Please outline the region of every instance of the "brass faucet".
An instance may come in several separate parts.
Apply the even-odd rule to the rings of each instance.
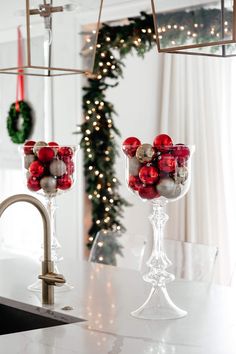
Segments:
[[[42,275],[39,275],[39,277],[42,281],[42,303],[50,305],[54,303],[54,286],[60,286],[65,283],[65,279],[63,275],[54,273],[54,263],[51,259],[51,232],[50,221],[48,213],[46,209],[40,201],[34,197],[26,194],[20,194],[18,195],[14,195],[4,200],[0,205],[0,218],[4,211],[11,205],[17,202],[26,202],[31,204],[35,206],[41,214],[43,222],[44,236],[44,255],[42,263]]]

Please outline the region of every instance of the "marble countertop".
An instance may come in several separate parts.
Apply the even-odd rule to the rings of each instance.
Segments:
[[[89,354],[149,354],[236,354],[236,307],[235,294],[232,289],[215,285],[210,287],[205,284],[185,281],[176,281],[168,286],[169,293],[177,305],[188,311],[188,316],[182,319],[165,321],[155,321],[139,320],[130,316],[130,312],[142,304],[150,290],[150,286],[144,282],[138,272],[130,270],[84,262],[74,263],[63,262],[63,272],[68,282],[75,286],[73,290],[66,292],[56,292],[54,306],[41,306],[41,294],[28,291],[26,287],[35,280],[40,270],[40,264],[24,257],[0,257],[0,304],[5,304],[38,313],[48,313],[52,317],[69,321],[69,315],[86,321],[54,327],[0,336],[0,354],[70,354],[74,353]],[[61,310],[67,305],[74,309],[70,311]]]

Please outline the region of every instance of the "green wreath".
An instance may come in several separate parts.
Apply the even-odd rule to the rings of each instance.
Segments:
[[[21,144],[25,142],[25,141],[30,135],[32,131],[33,120],[32,117],[32,111],[30,106],[24,101],[20,101],[19,104],[19,111],[16,110],[16,103],[13,103],[10,107],[10,108],[7,119],[7,127],[9,135],[13,143],[17,144]],[[18,123],[21,116],[24,120],[19,128]]]

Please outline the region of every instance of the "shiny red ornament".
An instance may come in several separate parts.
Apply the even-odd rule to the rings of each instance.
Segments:
[[[151,185],[147,186],[141,186],[139,190],[139,196],[144,199],[152,199],[157,198],[159,197],[159,193],[158,192],[154,186],[150,186]]]
[[[187,159],[189,158],[190,154],[190,150],[187,145],[181,144],[176,144],[173,148],[173,155],[176,157],[180,158],[180,162],[181,160],[182,159],[188,160]]]
[[[167,154],[163,154],[158,161],[158,167],[160,170],[161,171],[170,173],[171,172],[175,172],[177,166],[177,162],[175,157],[173,155]]]
[[[140,169],[139,173],[139,177],[141,181],[145,184],[154,184],[158,179],[158,172],[156,168],[152,166],[144,166]]]
[[[30,176],[28,180],[27,181],[27,186],[29,190],[34,191],[35,191],[35,192],[40,190],[41,189],[40,182],[37,178]]]
[[[66,164],[67,173],[70,175],[71,175],[73,174],[75,170],[75,166],[73,161],[71,160],[67,161],[68,162],[64,161]]]
[[[58,154],[59,158],[60,158],[65,161],[65,160],[69,158],[71,159],[73,156],[73,150],[69,147],[60,147],[58,150]]]
[[[73,181],[71,177],[67,175],[64,175],[64,176],[57,179],[57,188],[61,189],[62,190],[66,190],[71,188]]]
[[[46,163],[52,161],[55,156],[55,154],[54,150],[50,147],[43,147],[39,149],[37,153],[38,158],[41,162]]]
[[[35,161],[30,164],[29,169],[30,174],[34,177],[39,177],[43,175],[44,174],[44,170],[45,170],[43,165],[38,161]]]
[[[24,144],[23,148],[25,155],[28,155],[33,154],[33,148],[35,144],[35,141],[28,141]]]
[[[173,142],[170,136],[169,136],[165,134],[161,134],[157,136],[156,136],[153,143],[153,146],[158,149],[158,150],[162,152],[167,151],[169,147],[173,146]]]
[[[138,176],[129,176],[128,184],[130,188],[136,191],[138,191],[142,185],[142,183],[139,178]]]
[[[122,145],[123,152],[129,157],[134,157],[137,149],[141,144],[141,142],[138,138],[134,137],[130,137],[126,139],[125,139]]]
[[[48,146],[52,147],[59,148],[59,144],[55,142],[50,142],[49,141]]]

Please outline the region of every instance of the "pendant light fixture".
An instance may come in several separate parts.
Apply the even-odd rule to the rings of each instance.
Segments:
[[[236,0],[220,0],[216,1],[204,0],[198,0],[180,1],[172,0],[168,1],[168,8],[163,9],[163,0],[151,0],[158,50],[161,53],[176,53],[225,57],[236,56]]]
[[[73,7],[68,4],[63,4],[63,0],[25,0],[25,11],[22,11],[21,17],[25,17],[23,21],[21,19],[21,28],[23,36],[23,53],[24,61],[22,67],[17,66],[17,55],[6,55],[2,56],[1,61],[0,74],[18,74],[19,70],[23,70],[24,75],[37,76],[56,76],[76,74],[91,74],[93,71],[98,35],[103,4],[103,0],[97,0],[93,1],[87,0],[84,2],[86,9],[93,13],[93,19],[96,12],[96,21],[92,20],[92,24],[88,26],[82,34],[82,39],[76,41],[75,31],[76,29],[76,18],[72,11]],[[4,38],[6,32],[0,31],[0,43],[7,41]],[[78,53],[83,53],[82,60],[77,60]]]

